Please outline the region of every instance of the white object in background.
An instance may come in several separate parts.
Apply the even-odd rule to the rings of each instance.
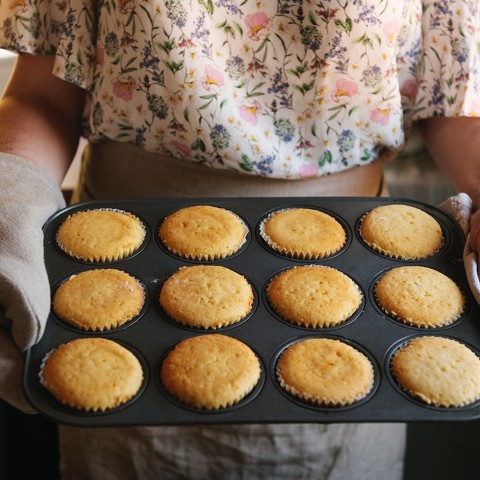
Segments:
[[[82,137],[80,140],[77,152],[71,165],[63,181],[62,186],[62,190],[66,190],[69,191],[73,190],[76,184],[80,168],[81,162],[81,157],[82,153],[87,141]]]
[[[16,54],[0,49],[0,92],[4,92],[3,91],[7,83],[14,64],[16,58]]]

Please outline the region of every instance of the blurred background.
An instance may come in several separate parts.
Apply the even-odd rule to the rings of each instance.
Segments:
[[[480,457],[477,452],[477,435],[480,435],[480,421],[466,423],[413,423],[408,426],[408,435],[405,480],[477,480],[480,470]],[[56,480],[60,478],[57,467],[58,461],[58,442],[55,424],[37,415],[24,415],[0,400],[0,480],[14,480],[29,477],[32,466],[43,479]],[[391,195],[395,197],[409,198],[425,202],[432,205],[437,205],[454,193],[453,188],[437,168],[425,148],[418,132],[414,130],[408,145],[403,154],[386,165],[385,174]],[[0,93],[6,84],[15,59],[13,54],[0,50]],[[74,185],[79,166],[79,155],[78,153],[62,185],[67,197]],[[23,455],[29,460],[24,462],[16,460]],[[80,143],[79,152],[85,143]]]

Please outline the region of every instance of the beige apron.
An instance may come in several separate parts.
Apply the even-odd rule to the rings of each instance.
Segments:
[[[221,480],[226,479],[261,479],[398,480],[402,479],[406,432],[405,424],[268,424],[177,427],[85,428],[60,426],[61,467],[64,479],[132,480],[189,479]],[[212,170],[204,167],[144,152],[136,147],[110,142],[88,148],[84,154],[80,184],[74,195],[75,200],[139,197],[157,197],[184,196],[197,197],[220,196],[263,196],[378,195],[382,188],[382,172],[380,164],[321,179],[290,181],[248,177],[232,172]]]
[[[73,196],[72,202],[96,199],[155,197],[241,197],[342,196],[374,196],[386,194],[383,178],[382,163],[378,162],[324,177],[299,180],[272,179],[251,175],[245,175],[229,170],[213,169],[195,163],[147,152],[131,144],[121,144],[114,142],[105,142],[87,146],[83,156],[79,182]]]

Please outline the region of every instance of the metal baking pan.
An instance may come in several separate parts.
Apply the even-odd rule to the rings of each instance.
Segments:
[[[463,408],[439,408],[426,405],[409,397],[394,382],[387,366],[394,347],[412,336],[436,334],[460,340],[476,351],[480,348],[480,309],[469,291],[462,260],[464,236],[454,221],[441,211],[427,204],[400,198],[300,197],[294,198],[218,198],[162,199],[88,202],[65,208],[50,218],[44,226],[46,264],[53,292],[61,281],[82,270],[109,266],[129,272],[142,281],[148,292],[147,304],[140,317],[123,328],[101,333],[85,333],[65,325],[51,313],[45,333],[40,342],[27,351],[24,374],[24,389],[31,404],[42,414],[59,423],[82,426],[170,425],[245,423],[288,423],[462,421],[480,418],[480,401]],[[248,319],[233,326],[210,331],[235,337],[249,345],[258,354],[262,367],[262,380],[252,394],[234,407],[216,411],[206,411],[184,406],[173,400],[163,391],[159,377],[160,363],[167,351],[180,340],[206,331],[183,327],[169,320],[158,305],[159,288],[164,280],[181,266],[199,263],[176,258],[163,248],[157,234],[159,224],[165,216],[182,207],[199,204],[219,206],[232,210],[244,219],[250,230],[246,244],[239,253],[223,261],[207,262],[225,266],[243,275],[252,283],[256,296],[253,314]],[[39,370],[43,357],[53,348],[62,343],[84,336],[100,336],[117,341],[132,349],[142,360],[145,371],[145,386],[134,399],[121,407],[102,413],[83,413],[59,404],[39,383]],[[291,342],[309,336],[339,338],[363,351],[373,362],[376,378],[373,391],[363,400],[346,408],[323,408],[305,404],[287,395],[276,382],[275,363],[281,350]],[[301,264],[321,264],[336,268],[352,277],[363,290],[364,302],[353,319],[333,328],[311,329],[290,325],[276,317],[266,301],[264,290],[268,281],[277,271]],[[466,294],[467,306],[464,315],[451,326],[433,329],[421,329],[407,326],[387,317],[376,305],[372,293],[373,282],[383,270],[403,264],[423,265],[439,270],[453,279]],[[65,218],[73,212],[96,208],[114,208],[128,211],[136,215],[144,222],[148,232],[143,247],[132,257],[116,262],[97,264],[82,262],[68,257],[57,246],[55,240],[56,230]],[[446,241],[441,251],[425,261],[405,261],[386,257],[372,251],[363,243],[358,234],[358,222],[364,213],[376,206],[391,203],[402,203],[418,207],[435,217],[443,228]],[[269,212],[285,207],[303,207],[316,208],[331,214],[344,225],[348,237],[346,247],[332,257],[314,261],[289,259],[269,251],[258,232],[258,224]]]

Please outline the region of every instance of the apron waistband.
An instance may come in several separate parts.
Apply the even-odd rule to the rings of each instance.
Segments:
[[[86,145],[82,158],[82,164],[78,183],[72,198],[72,202],[119,198],[196,197],[270,197],[359,196],[378,196],[387,194],[383,178],[382,160],[360,167],[355,167],[332,175],[296,180],[275,179],[244,174],[230,170],[211,168],[195,163],[156,153],[148,152],[133,144],[109,141]]]

